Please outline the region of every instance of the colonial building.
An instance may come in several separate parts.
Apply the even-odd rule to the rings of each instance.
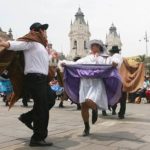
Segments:
[[[75,15],[75,19],[73,23],[71,22],[73,21],[71,21],[69,37],[70,37],[70,52],[69,56],[72,58],[76,57],[74,56],[79,56],[83,57],[83,56],[87,55],[88,51],[87,46],[87,42],[89,41],[90,35],[88,21],[86,24],[84,17],[84,15],[80,8],[79,8],[77,13]]]
[[[9,29],[8,33],[3,31],[2,30],[0,27],[0,37],[4,39],[5,40],[13,40],[13,36],[11,28]]]
[[[115,46],[114,45],[119,47],[121,50],[122,45],[121,38],[120,40],[120,36],[117,32],[117,29],[114,25],[113,23],[109,29],[109,33],[110,34],[106,35],[106,41],[107,51],[108,51],[113,47],[111,46]]]

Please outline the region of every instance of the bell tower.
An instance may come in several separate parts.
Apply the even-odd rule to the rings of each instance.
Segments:
[[[117,32],[117,28],[114,26],[113,22],[111,26],[109,29],[109,33],[110,34],[106,35],[106,39],[107,51],[109,51],[112,47],[113,46],[118,46],[119,49],[121,49],[122,45],[121,38],[120,40],[120,36]]]
[[[69,35],[70,39],[70,54],[69,54],[71,58],[73,58],[77,56],[78,56],[82,57],[87,55],[88,51],[87,46],[87,42],[88,42],[91,35],[89,31],[89,27],[88,22],[86,23],[84,19],[84,15],[80,8],[79,8],[76,14],[75,15],[75,19],[73,23],[72,24],[72,20],[71,22]]]

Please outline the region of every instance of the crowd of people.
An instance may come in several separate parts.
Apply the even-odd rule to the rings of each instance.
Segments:
[[[138,103],[138,104],[142,102],[143,101],[145,103],[150,103],[150,76],[148,75],[147,74],[144,78],[144,82],[142,86],[137,91],[133,93],[129,93],[128,100],[128,102],[133,103]]]
[[[127,94],[127,90],[124,90],[123,86],[123,82],[121,77],[119,73],[119,70],[123,62],[123,59],[121,55],[119,47],[115,45],[109,50],[109,55],[106,51],[106,47],[101,40],[91,40],[88,45],[90,52],[87,56],[78,59],[74,61],[68,61],[66,60],[60,61],[58,66],[60,70],[65,72],[64,75],[64,87],[59,85],[59,83],[57,80],[57,73],[51,81],[48,80],[49,60],[56,55],[49,56],[47,49],[47,34],[48,24],[35,23],[30,26],[30,32],[16,41],[5,41],[2,39],[0,39],[0,46],[6,48],[2,51],[23,51],[24,57],[24,70],[23,99],[22,101],[24,106],[28,106],[28,102],[32,97],[33,101],[33,108],[28,112],[20,115],[18,119],[33,131],[30,142],[30,146],[51,146],[53,142],[45,142],[48,132],[49,112],[54,105],[57,97],[62,96],[66,91],[66,93],[71,101],[81,106],[81,113],[83,121],[85,127],[83,132],[83,136],[88,136],[90,133],[89,113],[89,109],[92,109],[92,125],[96,122],[98,118],[98,109],[102,110],[105,115],[107,110],[111,107],[115,115],[116,112],[117,103],[120,103],[120,110],[117,116],[121,119],[124,119],[125,115]],[[13,88],[11,83],[9,79],[9,72],[7,75],[7,70],[4,70],[0,78],[0,92],[6,96],[7,96],[6,100],[8,103],[10,95],[13,93]],[[142,91],[144,89],[145,94],[149,96],[150,82],[146,78],[143,88],[141,87]]]

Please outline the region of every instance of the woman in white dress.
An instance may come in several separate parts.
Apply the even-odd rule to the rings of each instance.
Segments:
[[[88,136],[89,134],[90,129],[89,122],[89,110],[91,107],[92,111],[92,124],[93,124],[97,121],[98,115],[98,113],[97,108],[105,110],[108,108],[108,102],[106,93],[105,86],[101,78],[81,78],[80,83],[79,97],[79,101],[81,105],[81,112],[82,116],[85,126],[84,133],[83,131],[83,136]],[[104,58],[100,55],[103,54],[105,51],[105,47],[102,41],[98,40],[93,40],[89,42],[89,48],[91,49],[91,53],[87,56],[73,63],[72,61],[71,64],[103,64],[104,62]],[[62,62],[66,64],[70,63],[71,62],[66,61],[68,62]]]

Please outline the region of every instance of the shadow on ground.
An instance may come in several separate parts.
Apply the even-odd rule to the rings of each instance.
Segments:
[[[140,138],[134,135],[136,134],[128,132],[123,132],[123,131],[121,132],[115,132],[101,133],[93,133],[88,137],[92,140],[96,140],[101,141],[112,140],[116,141],[121,140],[133,141],[145,143],[146,142],[140,139],[138,139]]]

